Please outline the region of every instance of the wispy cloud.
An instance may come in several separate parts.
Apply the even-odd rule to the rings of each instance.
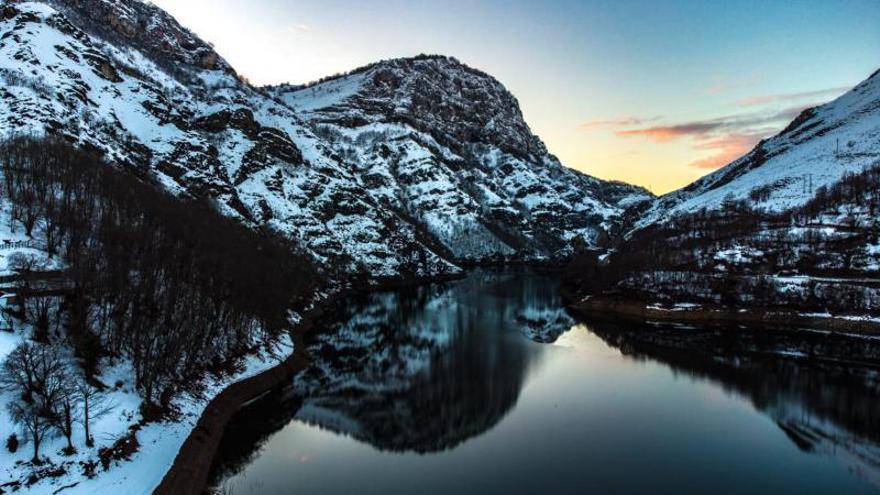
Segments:
[[[645,137],[660,143],[667,142],[683,137],[692,136],[702,136],[718,129],[724,125],[724,122],[710,121],[698,121],[680,124],[655,126],[645,128],[622,130],[616,131],[617,135],[623,137]]]
[[[810,91],[754,96],[741,99],[736,101],[737,105],[745,107],[800,100],[807,99],[828,98],[838,96],[852,88],[848,86],[843,86]]]
[[[580,129],[589,131],[593,130],[602,129],[640,126],[660,120],[660,116],[647,118],[631,116],[626,116],[609,119],[601,119],[588,121],[579,125]]]
[[[798,105],[779,111],[751,111],[714,118],[671,124],[618,130],[614,133],[621,137],[642,137],[658,143],[665,143],[686,138],[694,141],[696,150],[715,152],[712,156],[692,162],[692,166],[703,169],[716,169],[729,163],[750,150],[762,139],[775,133],[810,105]]]
[[[753,132],[756,126],[765,127],[770,124],[790,121],[810,105],[799,105],[775,112],[760,111],[748,112],[709,119],[692,121],[682,123],[621,130],[616,131],[617,135],[623,137],[645,137],[658,142],[666,142],[680,138],[687,137],[707,138],[714,134],[723,132],[732,133]]]
[[[714,95],[718,95],[728,93],[740,89],[748,87],[752,87],[761,83],[766,79],[763,75],[756,73],[743,75],[735,78],[725,77],[727,78],[718,78],[706,89],[707,93]]]
[[[310,25],[302,23],[297,23],[289,26],[288,30],[296,34],[303,34],[308,33],[312,31],[312,27]]]

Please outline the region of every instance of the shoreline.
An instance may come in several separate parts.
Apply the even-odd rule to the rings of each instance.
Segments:
[[[294,345],[294,352],[280,363],[251,377],[232,383],[211,399],[177,453],[171,466],[163,476],[161,482],[151,491],[155,495],[173,494],[177,495],[206,493],[212,466],[227,424],[242,406],[255,399],[307,368],[310,363],[310,356],[305,345],[305,337],[314,330],[316,323],[344,299],[358,295],[452,281],[467,277],[468,271],[459,274],[445,275],[405,280],[383,280],[372,286],[350,288],[330,296],[305,313],[300,323],[290,330]]]
[[[801,327],[806,329],[855,334],[862,336],[880,336],[880,321],[850,318],[843,316],[826,316],[806,314],[782,308],[734,308],[704,305],[691,309],[673,308],[669,309],[646,305],[645,301],[609,296],[597,296],[584,300],[573,302],[569,298],[568,307],[577,314],[590,317],[620,318],[632,321],[676,323],[761,325],[771,327]]]
[[[243,404],[254,399],[307,367],[310,361],[304,345],[304,336],[313,329],[315,314],[310,314],[291,332],[294,343],[294,352],[279,364],[256,375],[231,384],[210,400],[190,433],[179,449],[172,464],[152,493],[157,495],[168,494],[198,494],[205,493],[209,479],[213,459],[222,439],[226,425]],[[316,310],[322,312],[325,305],[321,304]]]

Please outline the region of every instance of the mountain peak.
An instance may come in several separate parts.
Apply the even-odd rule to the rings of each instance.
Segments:
[[[486,73],[468,66],[455,58],[441,55],[420,55],[413,57],[384,60],[304,86],[281,86],[269,89],[295,109],[310,116],[313,120],[340,123],[349,127],[363,125],[369,122],[396,122],[433,135],[439,143],[461,154],[466,154],[465,145],[479,144],[492,145],[509,154],[523,158],[538,159],[547,153],[545,145],[531,131],[525,121],[516,98],[497,80]]]
[[[250,225],[270,228],[296,241],[319,262],[337,266],[341,271],[383,277],[449,273],[461,262],[545,259],[564,256],[580,245],[595,246],[614,227],[622,207],[647,199],[643,190],[600,181],[563,167],[525,123],[516,98],[496,79],[449,56],[427,55],[382,61],[307,87],[282,86],[259,91],[230,79],[233,70],[204,42],[157,7],[134,0],[49,0],[17,3],[0,19],[5,35],[0,47],[0,114],[0,133],[58,133],[81,145],[102,150],[112,159],[180,194],[213,199],[224,212]]]
[[[373,68],[398,69],[408,70],[416,74],[420,73],[426,76],[439,75],[438,71],[459,71],[466,72],[475,77],[482,78],[490,81],[495,84],[502,85],[495,78],[487,73],[472,67],[460,61],[456,57],[438,54],[421,54],[410,57],[402,57],[383,60],[355,70],[353,73],[361,72]]]
[[[151,58],[159,65],[177,71],[182,67],[192,69],[222,71],[235,74],[230,65],[218,55],[211,44],[204,41],[180,24],[169,13],[150,3],[139,0],[47,0],[46,3],[60,10],[73,20],[77,26],[112,43],[133,47]]]

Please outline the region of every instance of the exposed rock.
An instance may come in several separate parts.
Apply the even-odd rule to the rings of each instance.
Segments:
[[[152,4],[135,0],[53,0],[52,3],[74,19],[76,23],[81,29],[98,34],[110,40],[127,44],[139,50],[162,65],[179,64],[197,69],[233,72],[230,66],[208,45],[182,26],[168,14]]]
[[[9,5],[10,6],[5,6],[2,10],[2,16],[0,16],[0,19],[4,20],[8,20],[14,18],[18,14],[18,10],[13,6]]]

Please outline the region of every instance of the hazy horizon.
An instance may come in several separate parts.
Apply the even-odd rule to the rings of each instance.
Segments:
[[[216,47],[219,53],[254,84],[304,83],[381,60],[425,53],[448,55],[498,78],[518,99],[528,124],[565,165],[600,178],[626,181],[662,193],[677,189],[741,156],[762,139],[779,131],[802,110],[834,99],[880,67],[880,28],[880,2],[858,0],[836,3],[809,1],[768,5],[758,2],[712,5],[694,1],[660,5],[639,1],[620,2],[552,0],[539,6],[525,1],[503,2],[492,0],[449,6],[437,0],[406,2],[397,0],[368,5],[340,0],[329,1],[155,0],[157,4]]]

